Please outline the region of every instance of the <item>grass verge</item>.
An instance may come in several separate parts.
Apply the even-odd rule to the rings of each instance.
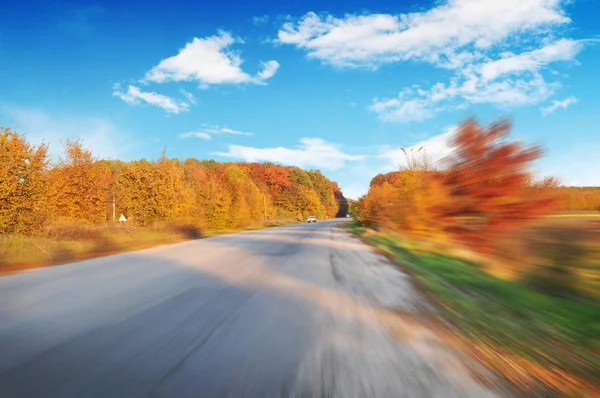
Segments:
[[[452,325],[451,333],[462,342],[461,346],[492,370],[532,396],[539,394],[556,394],[570,396],[597,396],[600,385],[600,303],[596,300],[571,299],[557,298],[540,293],[518,282],[498,279],[482,271],[475,265],[455,257],[429,251],[418,244],[395,236],[378,233],[350,222],[349,229],[368,243],[376,247],[413,275],[419,285],[437,305],[445,319]]]
[[[84,226],[73,224],[61,224],[52,226],[39,236],[7,235],[0,235],[0,275],[12,273],[30,269],[54,265],[111,254],[148,248],[160,245],[171,244],[201,237],[208,237],[245,231],[262,229],[290,224],[290,221],[275,221],[263,225],[240,229],[218,230],[210,230],[202,233],[191,225],[167,225],[156,228],[141,228],[130,226]]]

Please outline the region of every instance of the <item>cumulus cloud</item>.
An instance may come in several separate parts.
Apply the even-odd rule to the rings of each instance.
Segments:
[[[439,112],[463,108],[474,103],[487,103],[502,107],[512,107],[539,103],[553,94],[560,83],[555,81],[547,81],[544,72],[549,70],[552,63],[560,61],[572,61],[588,41],[560,38],[562,26],[571,22],[563,10],[565,2],[561,0],[514,0],[492,1],[470,0],[447,0],[423,12],[399,14],[370,14],[335,16],[310,12],[295,21],[285,23],[278,32],[278,43],[294,45],[305,51],[309,58],[317,59],[338,68],[359,68],[376,69],[385,64],[407,61],[425,62],[454,73],[448,81],[436,83],[427,89],[416,86],[402,88],[396,97],[375,99],[370,107],[382,120],[392,122],[406,122],[421,121],[432,117]]]
[[[162,60],[145,75],[144,81],[162,83],[172,81],[196,81],[203,87],[220,84],[237,84],[244,83],[263,84],[276,73],[279,67],[278,62],[273,60],[261,63],[262,68],[254,77],[240,69],[243,61],[239,54],[230,49],[233,44],[242,42],[241,39],[233,37],[230,33],[220,31],[218,35],[202,38],[195,38],[175,55]]]
[[[525,71],[537,71],[552,62],[559,61],[568,61],[573,59],[583,47],[583,42],[569,39],[562,39],[552,43],[550,43],[541,48],[519,54],[507,53],[502,54],[500,59],[484,63],[480,68],[481,77],[486,80],[492,80],[504,74],[519,73]]]
[[[288,165],[294,165],[300,167],[316,167],[331,170],[336,170],[341,168],[348,162],[364,159],[364,156],[353,155],[343,152],[338,146],[327,142],[319,138],[301,138],[300,145],[296,148],[277,147],[273,148],[259,148],[244,146],[230,145],[227,152],[218,152],[216,155],[229,158],[240,159],[249,162],[253,162],[266,161]]]
[[[554,100],[549,106],[541,108],[541,112],[543,116],[546,116],[552,113],[558,109],[565,109],[569,106],[578,102],[577,98],[576,98],[572,96],[560,101],[562,100]]]
[[[222,134],[228,135],[249,136],[253,135],[253,133],[236,130],[226,127],[215,125],[210,125],[204,124],[200,130],[183,133],[178,136],[181,138],[193,138],[191,137],[200,138],[206,140],[211,140],[212,136]]]
[[[329,15],[320,16],[311,11],[297,21],[284,24],[278,33],[278,42],[292,44],[307,51],[309,57],[316,58],[339,67],[376,67],[384,63],[406,60],[425,60],[440,63],[464,50],[485,50],[517,33],[526,31],[541,32],[544,28],[571,22],[562,9],[560,0],[514,0],[492,1],[468,0],[450,0],[427,11],[395,15],[385,14],[349,15],[339,18]]]
[[[167,96],[153,92],[143,92],[137,87],[129,85],[126,92],[121,91],[119,86],[117,85],[113,94],[115,96],[121,99],[131,105],[136,105],[144,102],[150,105],[159,107],[165,110],[169,113],[177,114],[178,113],[189,110],[189,104],[184,101],[177,101]]]

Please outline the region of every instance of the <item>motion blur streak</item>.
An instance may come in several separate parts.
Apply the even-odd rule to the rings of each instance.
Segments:
[[[407,276],[388,264],[387,260],[336,226],[337,221],[324,221],[206,239],[54,267],[0,279],[0,397],[54,397],[95,396],[234,397],[329,396],[343,397],[494,396],[476,383],[466,371],[461,359],[430,332],[413,328],[390,310],[399,309],[418,318],[424,301],[413,288]]]

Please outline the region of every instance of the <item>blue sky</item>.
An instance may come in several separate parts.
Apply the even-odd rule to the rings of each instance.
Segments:
[[[327,176],[339,182],[348,197],[356,197],[365,192],[373,175],[394,169],[402,160],[400,148],[424,144],[434,159],[447,153],[446,137],[460,120],[475,115],[484,124],[504,116],[514,121],[514,138],[544,146],[547,155],[534,166],[539,175],[554,175],[571,185],[600,185],[600,90],[599,4],[592,0],[502,0],[402,1],[236,1],[200,2],[96,1],[0,1],[0,124],[15,128],[36,142],[49,141],[53,157],[60,153],[60,140],[81,137],[97,156],[126,159],[157,158],[165,146],[169,156],[242,161],[269,161],[321,169]]]

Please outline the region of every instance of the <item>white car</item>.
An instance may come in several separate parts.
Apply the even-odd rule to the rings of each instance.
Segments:
[[[317,221],[315,216],[309,216],[307,220],[308,223],[314,222],[315,224],[316,222]]]

